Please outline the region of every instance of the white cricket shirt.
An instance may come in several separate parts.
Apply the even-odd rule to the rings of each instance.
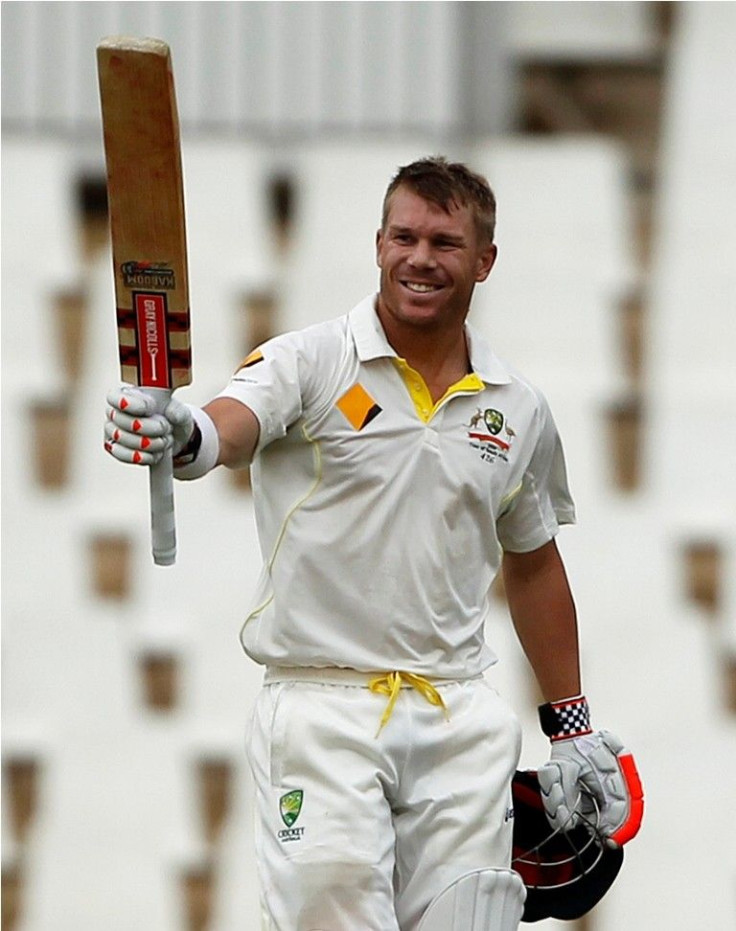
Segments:
[[[260,438],[252,468],[256,518],[264,564],[253,607],[240,634],[245,651],[259,663],[280,666],[348,667],[364,671],[404,670],[425,676],[459,678],[477,675],[496,660],[484,637],[489,588],[500,565],[502,550],[531,551],[551,540],[561,524],[575,522],[561,444],[545,398],[533,386],[498,360],[483,337],[467,326],[472,371],[434,405],[422,378],[398,357],[386,339],[371,295],[344,317],[274,338],[249,355],[222,395],[245,403],[260,421]]]

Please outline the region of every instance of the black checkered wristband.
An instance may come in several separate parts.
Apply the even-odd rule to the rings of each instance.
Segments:
[[[584,695],[545,704],[538,707],[541,730],[553,741],[583,736],[592,732],[590,724],[590,713],[587,700]]]

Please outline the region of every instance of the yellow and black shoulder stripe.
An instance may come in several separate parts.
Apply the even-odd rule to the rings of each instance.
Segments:
[[[362,429],[376,417],[383,410],[360,384],[357,383],[352,387],[335,402],[337,407],[353,427],[358,431]]]
[[[262,351],[259,349],[255,349],[238,364],[236,371],[239,371],[240,369],[250,367],[262,361],[264,357]]]

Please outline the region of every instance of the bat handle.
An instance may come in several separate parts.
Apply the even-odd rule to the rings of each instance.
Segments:
[[[173,458],[171,449],[168,449],[162,460],[149,468],[150,506],[153,561],[156,565],[167,566],[174,565],[176,558],[176,537],[173,480]],[[156,413],[163,413],[171,397],[172,391],[168,389],[145,388],[146,392],[156,401]]]

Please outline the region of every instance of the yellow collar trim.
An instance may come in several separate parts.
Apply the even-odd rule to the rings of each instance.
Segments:
[[[396,671],[372,678],[367,685],[372,692],[389,696],[389,701],[380,722],[376,738],[390,718],[402,687],[413,687],[423,695],[429,703],[442,708],[445,717],[449,722],[449,713],[445,703],[438,691],[427,678],[407,672]]]
[[[448,388],[444,395],[434,404],[428,388],[422,376],[407,363],[405,359],[397,357],[393,360],[406,385],[419,417],[426,424],[448,398],[459,393],[471,394],[480,392],[484,389],[485,385],[482,379],[474,372],[468,374]]]

